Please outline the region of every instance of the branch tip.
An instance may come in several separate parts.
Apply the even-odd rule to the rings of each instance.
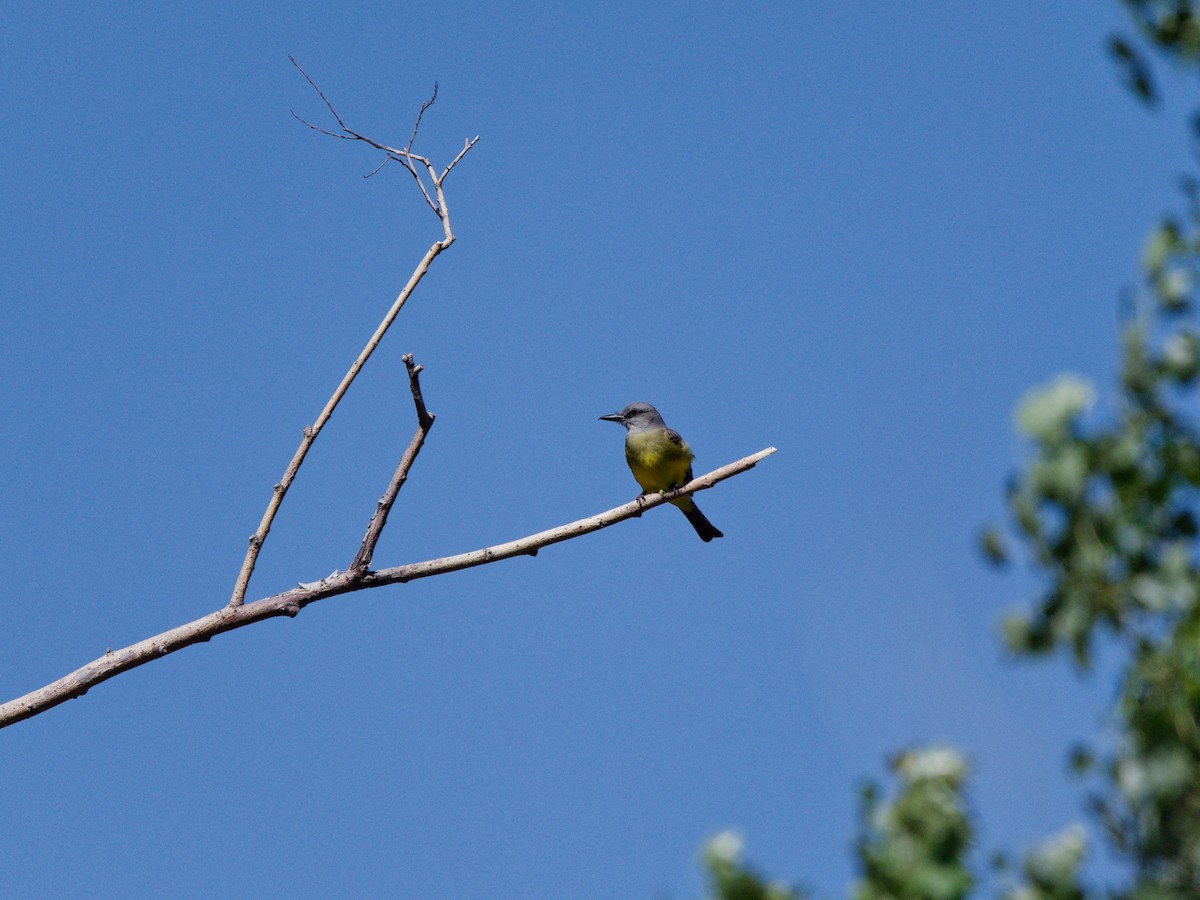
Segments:
[[[388,162],[392,160],[392,156],[388,155],[383,160],[377,167],[370,172],[362,176],[365,179],[373,176],[383,169],[383,168]]]

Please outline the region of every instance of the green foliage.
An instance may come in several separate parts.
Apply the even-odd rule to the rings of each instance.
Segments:
[[[1145,288],[1125,328],[1119,398],[1111,421],[1093,428],[1084,426],[1091,390],[1070,376],[1028,396],[1017,417],[1033,446],[1032,460],[1011,484],[1009,502],[1014,521],[1047,586],[1031,612],[1008,619],[1004,637],[1014,653],[1029,655],[1067,647],[1080,665],[1086,665],[1098,632],[1108,632],[1128,653],[1117,710],[1122,735],[1116,748],[1103,760],[1092,804],[1113,846],[1134,864],[1135,880],[1126,897],[1200,897],[1200,568],[1197,561],[1197,501],[1200,496],[1200,438],[1185,411],[1195,400],[1200,348],[1190,316],[1200,255],[1200,219],[1195,210],[1188,226],[1167,220],[1150,236],[1144,254]],[[1076,755],[1076,762],[1090,762],[1090,755]],[[1031,896],[1075,896],[1045,892]]]
[[[1200,11],[1188,0],[1123,0],[1124,6],[1128,9],[1145,40],[1182,62],[1189,63],[1200,62]]]
[[[1034,457],[1009,487],[1009,504],[1014,520],[1038,568],[1047,576],[1048,588],[1032,614],[1011,618],[1005,625],[1006,641],[1015,653],[1035,653],[1068,646],[1081,666],[1087,664],[1096,633],[1104,629],[1136,646],[1158,639],[1194,611],[1198,582],[1195,560],[1197,488],[1200,484],[1200,442],[1189,421],[1178,410],[1200,372],[1200,343],[1188,317],[1200,249],[1198,238],[1185,235],[1175,222],[1166,222],[1152,236],[1145,253],[1148,290],[1125,327],[1120,399],[1112,422],[1095,429],[1084,428],[1084,416],[1095,398],[1090,386],[1075,376],[1062,376],[1047,387],[1031,393],[1020,406],[1017,423],[1032,443]]]
[[[1023,866],[1024,883],[1004,895],[1007,900],[1083,900],[1085,895],[1080,883],[1078,871],[1086,850],[1086,836],[1082,825],[1075,824],[1039,845],[1027,856]]]
[[[777,882],[766,882],[742,861],[743,843],[742,838],[734,832],[726,831],[712,838],[703,849],[703,860],[710,877],[712,888],[711,896],[717,900],[801,900],[805,895],[800,889]]]
[[[1140,642],[1126,678],[1120,701],[1120,713],[1126,724],[1126,736],[1119,750],[1108,763],[1109,790],[1095,798],[1095,805],[1115,846],[1135,861],[1139,875],[1134,896],[1200,897],[1200,729],[1196,723],[1200,709],[1200,623],[1193,614],[1182,618],[1162,640]]]
[[[1109,52],[1119,69],[1122,79],[1130,90],[1144,102],[1151,105],[1157,102],[1158,97],[1151,75],[1149,66],[1141,53],[1125,39],[1113,36],[1109,41]]]
[[[1009,559],[1009,554],[1007,544],[1003,535],[998,528],[991,527],[984,530],[979,537],[979,547],[980,551],[988,562],[998,567],[1005,565]]]
[[[956,900],[966,896],[974,881],[963,860],[971,842],[972,831],[961,789],[968,768],[962,756],[952,749],[935,748],[907,751],[893,760],[892,767],[900,782],[896,796],[888,802],[880,801],[878,787],[870,785],[863,790],[857,848],[863,875],[853,894],[857,900],[888,900],[892,898],[922,898],[926,900]]]
[[[1188,413],[1196,408],[1200,339],[1192,317],[1200,259],[1200,191],[1193,182],[1184,187],[1191,205],[1184,220],[1167,219],[1150,235],[1143,253],[1144,281],[1124,325],[1119,393],[1109,421],[1090,427],[1086,417],[1094,399],[1089,385],[1070,375],[1025,398],[1017,422],[1032,443],[1033,456],[1009,487],[1011,518],[1043,579],[1046,587],[1030,612],[1010,617],[1003,630],[1010,649],[1021,656],[1067,648],[1080,666],[1088,663],[1097,635],[1104,632],[1127,654],[1115,716],[1120,739],[1102,758],[1080,748],[1073,753],[1072,768],[1095,779],[1091,803],[1113,848],[1133,865],[1133,883],[1115,895],[1136,898],[1200,897],[1200,573],[1197,555],[1197,502],[1200,498],[1200,437]],[[1145,42],[1184,68],[1200,66],[1200,19],[1190,0],[1123,0]],[[1019,897],[1082,897],[1076,874],[1084,845],[1066,835],[1029,855]],[[1146,101],[1155,97],[1145,57],[1119,37],[1109,44],[1133,92]]]
[[[1122,0],[1131,17],[1139,35],[1145,43],[1182,66],[1200,64],[1200,10],[1189,0]],[[1121,36],[1111,36],[1108,45],[1109,53],[1116,64],[1122,80],[1134,95],[1149,105],[1155,104],[1159,97],[1152,74],[1150,63],[1133,41]]]

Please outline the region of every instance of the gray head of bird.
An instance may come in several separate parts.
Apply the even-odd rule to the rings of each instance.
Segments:
[[[616,422],[631,430],[640,430],[658,427],[665,427],[664,420],[656,409],[650,404],[643,402],[634,402],[625,407],[617,413],[601,416],[599,420]]]

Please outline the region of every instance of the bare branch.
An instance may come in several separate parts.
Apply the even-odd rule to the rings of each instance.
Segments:
[[[479,134],[475,138],[464,141],[464,147],[445,169],[440,176],[436,179],[436,183],[440,186],[448,174],[454,167],[479,140]]]
[[[412,154],[410,148],[400,151],[366,137],[348,128],[327,97],[294,58],[288,58],[318,94],[342,130],[340,135],[314,125],[293,112],[293,116],[311,129],[334,137],[362,141],[387,154],[383,164],[370,174],[375,174],[389,158],[399,161],[413,174],[425,200],[442,222],[444,238],[432,245],[415,269],[414,273],[332,395],[314,424],[305,428],[302,439],[280,482],[274,486],[271,498],[255,533],[250,537],[247,551],[237,577],[229,604],[230,608],[244,605],[245,595],[259,554],[269,532],[274,518],[308,451],[362,367],[370,357],[434,258],[451,245],[455,239],[452,230],[440,181],[434,179],[439,203],[433,201],[413,163],[419,160],[433,174],[432,166],[428,159]],[[424,112],[436,100],[437,88],[435,83],[433,96],[422,105],[417,117],[418,126]],[[458,161],[470,146],[471,141],[453,162]]]
[[[318,94],[340,127],[341,133],[332,132],[314,124],[293,111],[292,116],[311,129],[325,135],[345,140],[358,140],[387,154],[387,159],[363,178],[370,177],[377,173],[389,159],[402,163],[414,178],[427,204],[443,222],[447,238],[451,239],[440,183],[454,166],[478,140],[478,136],[466,142],[464,148],[439,177],[429,159],[413,153],[412,149],[424,112],[433,105],[437,98],[438,86],[436,82],[430,99],[422,103],[414,124],[408,145],[402,150],[384,144],[349,128],[323,92],[290,54],[289,59]],[[434,202],[413,162],[421,163],[427,170],[439,198],[438,202]]]
[[[426,202],[439,218],[445,221],[444,208],[440,208],[431,198],[419,174],[409,158],[405,156],[393,157],[402,163],[413,176]]]
[[[434,184],[438,200],[439,214],[443,224],[444,232],[449,240],[453,240],[452,230],[448,208],[443,189],[443,181],[452,169],[479,140],[479,135],[465,143],[464,148],[444,171],[440,177],[435,177],[433,167],[429,167],[430,176]]]
[[[393,158],[389,156],[386,156],[377,167],[370,172],[364,175],[364,179],[371,177],[383,169]]]
[[[426,409],[419,385],[419,375],[423,367],[414,363],[412,353],[402,357],[407,369],[418,422],[416,431],[401,459],[384,494],[378,502],[359,550],[350,568],[351,572],[365,572],[369,567],[376,544],[386,524],[389,513],[435,419]]]
[[[521,555],[534,556],[543,547],[587,534],[631,518],[641,517],[642,512],[687,495],[708,489],[720,482],[755,467],[757,463],[776,452],[776,448],[770,447],[694,479],[684,486],[671,491],[640,496],[628,503],[605,512],[509,542],[453,556],[400,566],[369,573],[364,580],[364,588],[381,584],[403,583],[420,578],[456,571]]]
[[[409,153],[415,141],[421,120],[425,111],[433,105],[437,99],[438,87],[438,83],[435,81],[432,94],[429,100],[423,103],[420,109],[414,125],[410,139],[405,149],[405,153]]]
[[[427,168],[431,167],[431,163],[429,159],[425,157],[406,151],[395,151],[401,158],[409,160],[414,160],[421,163]]]
[[[359,372],[374,351],[412,292],[428,270],[430,264],[453,240],[434,242],[417,266],[409,280],[338,386],[313,425],[305,428],[301,442],[279,483],[274,486],[271,499],[255,533],[249,540],[249,546],[238,575],[229,605],[235,607],[243,604],[247,587],[263,543],[267,536],[274,518],[309,449]]]
[[[327,130],[310,122],[292,110],[290,112],[293,117],[300,122],[311,129],[325,135],[336,138],[346,140],[358,140],[359,138],[350,134],[338,134]]]
[[[85,693],[101,682],[192,644],[206,642],[214,636],[268,618],[280,616],[293,617],[307,605],[334,596],[464,569],[520,555],[535,555],[541,547],[580,536],[642,514],[649,509],[691,493],[703,490],[749,469],[776,451],[772,446],[699,477],[673,491],[639,497],[619,507],[521,539],[461,554],[372,572],[335,572],[326,578],[247,604],[228,607],[120,650],[107,652],[96,660],[46,686],[0,706],[0,728],[31,717]]]
[[[345,125],[331,103],[309,75],[299,64],[292,55],[288,54],[288,58],[296,68],[319,95],[330,112],[343,130],[349,133],[349,129]]]
[[[426,409],[419,383],[419,375],[425,368],[421,365],[414,365],[413,354],[406,354],[403,358],[409,375],[410,385],[410,391],[412,395],[419,425],[427,430],[432,426],[435,417]]]

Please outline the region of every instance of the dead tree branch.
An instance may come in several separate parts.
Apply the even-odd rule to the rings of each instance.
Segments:
[[[363,573],[368,569],[377,542],[385,526],[389,512],[407,478],[408,473],[423,445],[425,439],[436,418],[426,410],[419,383],[419,375],[423,367],[414,363],[412,354],[406,354],[403,359],[408,371],[409,382],[418,420],[417,428],[394,473],[386,491],[378,502],[359,550],[350,567],[351,572]]]
[[[373,571],[336,571],[327,577],[251,603],[225,607],[203,617],[117,651],[111,651],[62,678],[28,694],[0,705],[0,728],[25,720],[71,699],[84,695],[89,689],[113,677],[188,646],[209,641],[212,637],[268,618],[282,616],[295,617],[305,606],[334,596],[456,571],[522,555],[534,555],[544,546],[578,537],[640,515],[646,510],[709,487],[750,469],[777,450],[772,446],[699,477],[673,491],[642,496],[616,508],[513,541],[457,555]]]
[[[442,184],[453,167],[478,140],[478,136],[465,142],[465,146],[438,178],[427,158],[413,156],[409,150],[399,151],[387,147],[348,128],[327,97],[296,61],[288,57],[317,93],[344,133],[339,135],[309,123],[294,113],[295,117],[309,127],[330,136],[363,141],[401,160],[416,178],[426,202],[432,207],[442,223],[444,237],[432,245],[418,264],[409,280],[312,425],[305,428],[301,441],[282,478],[274,486],[271,498],[255,532],[251,537],[229,601],[231,608],[242,605],[259,554],[282,502],[309,450],[360,370],[366,363],[434,259],[455,241]],[[436,192],[437,204],[432,200],[411,160],[420,160],[428,170]],[[422,105],[409,144],[415,139],[421,117],[436,97],[436,86],[433,98]]]
[[[479,136],[465,140],[463,148],[451,163],[439,175],[429,159],[411,152],[423,113],[436,102],[438,88],[436,82],[430,99],[423,103],[416,118],[410,140],[404,149],[398,149],[377,141],[348,127],[323,92],[293,57],[289,55],[289,59],[317,93],[339,126],[340,132],[330,131],[309,121],[293,111],[292,116],[314,131],[337,139],[360,141],[384,153],[386,158],[378,166],[364,177],[370,177],[375,174],[389,161],[396,161],[406,168],[415,180],[426,202],[443,223],[447,247],[453,240],[448,211],[443,191],[443,182],[450,172],[462,158],[479,140]],[[436,201],[431,196],[418,168],[418,164],[427,174],[436,195]]]

